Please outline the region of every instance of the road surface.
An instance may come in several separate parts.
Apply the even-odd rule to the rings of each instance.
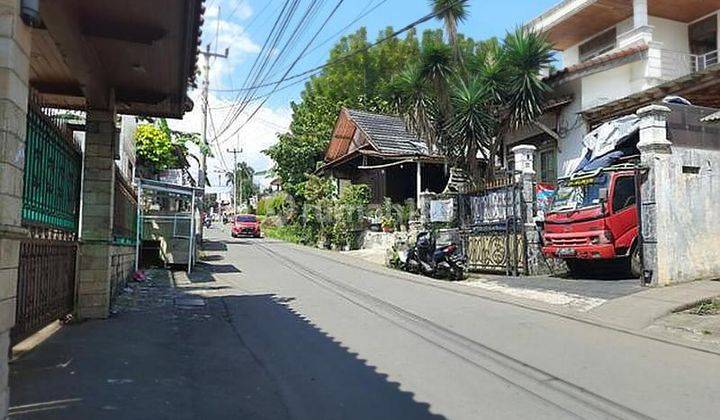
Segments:
[[[271,240],[229,239],[216,229],[220,246],[210,252],[223,260],[216,262],[238,268],[239,273],[216,274],[231,284],[238,298],[224,297],[232,325],[274,384],[285,415],[291,418],[448,418],[457,419],[504,418],[558,419],[563,418],[717,418],[720,412],[720,356],[608,329],[463,293],[433,286],[433,280],[422,280],[389,271],[385,274],[332,259],[320,252]]]
[[[264,239],[231,239],[226,231],[215,228],[206,230],[209,240],[204,262],[189,280],[177,271],[172,279],[167,271],[154,271],[152,282],[132,283],[116,303],[111,319],[69,325],[11,365],[11,418],[23,419],[280,419],[531,419],[604,418],[716,419],[720,412],[720,356],[478,296],[466,287],[369,266],[331,253]]]

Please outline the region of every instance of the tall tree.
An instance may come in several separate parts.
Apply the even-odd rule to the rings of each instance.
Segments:
[[[442,20],[444,23],[446,36],[455,53],[455,59],[460,63],[462,59],[458,42],[458,35],[457,30],[458,24],[466,19],[468,15],[466,0],[430,0],[430,4],[433,12],[438,20]]]

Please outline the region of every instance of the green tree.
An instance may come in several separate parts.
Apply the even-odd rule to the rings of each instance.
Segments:
[[[358,53],[369,45],[365,28],[361,28],[355,33],[342,38],[331,50],[329,60],[337,60],[336,64],[326,67],[321,74],[307,82],[299,103],[291,103],[293,114],[289,133],[279,135],[277,143],[264,152],[275,161],[275,172],[282,181],[284,189],[299,199],[303,199],[300,186],[316,168],[317,162],[322,160],[325,149],[330,139],[340,109],[344,107],[376,112],[392,112],[393,108],[388,93],[392,75],[398,72],[410,61],[416,61],[420,49],[416,34],[412,29],[404,38],[393,38],[365,52]],[[393,29],[389,27],[380,32],[379,37],[383,38],[392,34]]]
[[[238,186],[236,190],[236,199],[239,207],[248,203],[250,198],[251,197],[259,192],[259,186],[255,184],[253,178],[256,171],[245,162],[238,162],[234,175],[232,171],[226,173],[226,185],[231,185],[237,178]]]
[[[184,160],[181,158],[188,152],[183,144],[177,144],[160,128],[153,124],[142,124],[137,127],[135,135],[136,151],[136,156],[138,161],[138,165],[142,166],[153,172],[157,172],[171,168],[178,168],[184,166]]]

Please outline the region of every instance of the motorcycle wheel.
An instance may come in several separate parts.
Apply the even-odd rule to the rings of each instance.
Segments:
[[[462,268],[458,267],[453,267],[451,270],[451,280],[457,281],[461,281],[464,280],[464,271]]]

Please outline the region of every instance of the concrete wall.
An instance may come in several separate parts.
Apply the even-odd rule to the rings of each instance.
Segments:
[[[720,151],[683,148],[672,146],[665,179],[657,179],[657,200],[658,279],[661,284],[685,282],[695,280],[720,278],[720,223],[718,223],[720,196]]]
[[[582,110],[587,109],[607,103],[624,97],[636,92],[638,77],[637,71],[634,68],[638,63],[630,63],[587,76],[582,79]]]
[[[662,286],[696,280],[720,278],[720,224],[718,220],[718,203],[720,199],[720,157],[719,135],[707,130],[708,126],[699,122],[700,117],[708,114],[711,110],[686,107],[674,106],[670,108],[654,105],[637,111],[641,121],[640,141],[638,147],[641,151],[642,164],[648,169],[641,183],[641,197],[643,252],[646,282],[656,286]],[[668,136],[668,118],[672,118],[676,127],[678,121],[682,121],[690,127],[685,132],[673,131],[673,136]]]

